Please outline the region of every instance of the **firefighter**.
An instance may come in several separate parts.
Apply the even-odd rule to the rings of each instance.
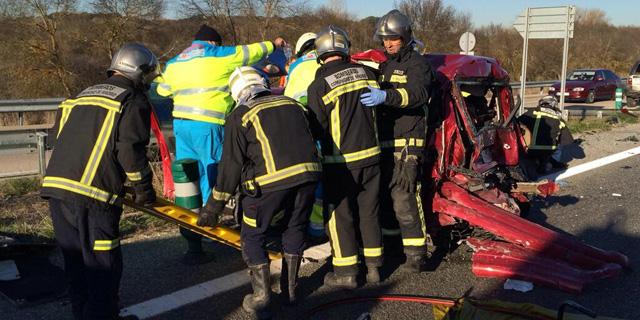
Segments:
[[[269,318],[270,290],[270,275],[269,262],[265,246],[265,236],[273,217],[283,210],[287,228],[282,234],[283,262],[281,278],[281,289],[285,302],[296,303],[297,276],[304,244],[304,235],[315,198],[314,192],[321,175],[321,167],[317,150],[309,128],[307,111],[301,104],[288,97],[271,95],[265,81],[256,70],[250,67],[242,67],[235,70],[229,80],[231,95],[238,105],[227,118],[221,166],[216,184],[197,222],[200,226],[215,226],[227,202],[239,185],[245,196],[242,200],[243,215],[241,233],[242,255],[250,270],[253,293],[244,297],[243,309],[262,318]]]
[[[152,176],[145,153],[145,148],[149,141],[151,107],[145,93],[150,83],[159,73],[157,58],[151,51],[139,43],[127,43],[114,56],[107,72],[108,79],[86,89],[73,98],[63,101],[58,110],[55,129],[57,139],[42,183],[41,196],[48,199],[56,239],[62,250],[74,319],[138,319],[133,316],[122,318],[118,317],[118,292],[122,269],[122,256],[120,245],[118,225],[122,211],[123,184],[128,177],[134,187],[136,204],[149,205],[155,201],[155,193],[152,186]]]
[[[420,194],[425,182],[422,170],[426,147],[426,119],[429,90],[433,78],[430,66],[424,57],[414,50],[411,26],[408,17],[397,10],[392,10],[378,21],[374,38],[383,44],[387,60],[380,65],[382,75],[380,89],[372,88],[361,96],[361,102],[367,106],[379,106],[378,111],[378,126],[380,143],[382,150],[382,186],[381,195],[383,232],[398,233],[391,212],[395,212],[395,216],[399,225],[406,259],[403,269],[413,272],[421,272],[428,252],[427,247],[430,238],[426,231],[425,220]]]
[[[173,97],[173,127],[176,140],[176,160],[191,158],[198,161],[200,174],[200,188],[203,204],[208,198],[217,174],[217,165],[221,159],[224,119],[233,107],[233,100],[230,95],[227,85],[228,78],[236,67],[254,64],[273,52],[274,47],[286,45],[282,37],[274,40],[239,46],[222,46],[222,38],[216,30],[203,24],[196,34],[191,45],[169,61],[160,79],[157,91],[160,96]],[[209,262],[214,257],[204,253],[201,243],[202,236],[181,228],[181,233],[188,241],[188,249],[182,261],[189,265]]]
[[[308,32],[300,36],[296,43],[295,52],[296,60],[290,65],[284,95],[292,98],[307,106],[307,91],[308,87],[314,79],[316,71],[320,66],[317,60],[317,54],[315,48],[315,40],[317,37],[316,33]]]
[[[308,32],[301,35],[296,42],[295,51],[296,60],[290,65],[288,73],[284,95],[292,98],[307,106],[307,89],[315,77],[316,72],[320,65],[317,60],[317,54],[315,48],[315,40],[318,36],[312,32]],[[321,237],[324,233],[322,205],[322,186],[319,185],[315,204],[310,218],[309,233],[315,237]]]
[[[525,171],[530,178],[536,178],[538,174],[542,174],[554,168],[559,169],[563,169],[568,166],[563,160],[567,158],[567,155],[563,155],[563,148],[568,154],[572,153],[572,148],[567,147],[572,145],[574,141],[570,131],[563,119],[556,99],[551,96],[545,96],[539,100],[536,108],[530,109],[518,118],[518,122],[530,133],[530,138],[527,144],[526,158],[532,163],[533,168],[525,168]]]
[[[379,157],[380,149],[376,135],[374,109],[363,106],[360,102],[360,95],[372,88],[378,88],[375,73],[366,66],[349,62],[349,50],[350,44],[347,32],[331,24],[320,32],[315,42],[318,58],[321,64],[308,91],[309,108],[316,117],[312,125],[314,133],[320,142],[323,159],[323,176],[325,215],[325,223],[331,246],[333,271],[327,274],[324,279],[324,284],[333,287],[352,289],[357,288],[358,260],[359,247],[357,236],[358,228],[364,249],[364,259],[367,269],[367,282],[372,283],[380,282],[378,268],[382,263],[382,242],[378,216],[379,205],[378,196],[380,181]]]

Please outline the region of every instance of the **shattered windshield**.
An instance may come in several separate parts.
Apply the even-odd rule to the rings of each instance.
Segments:
[[[578,80],[589,81],[594,79],[595,75],[595,71],[574,71],[568,76],[567,80]]]

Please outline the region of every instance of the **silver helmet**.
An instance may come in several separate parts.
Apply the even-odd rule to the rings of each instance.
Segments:
[[[252,67],[246,66],[235,68],[235,71],[230,75],[229,82],[229,87],[231,92],[231,96],[238,105],[246,103],[250,99],[262,92],[270,91],[265,78],[256,70]]]
[[[329,25],[321,30],[317,35],[315,42],[315,45],[319,60],[321,60],[329,54],[337,54],[346,57],[349,55],[350,41],[346,32],[342,29],[333,25]]]
[[[107,72],[109,76],[118,71],[137,85],[139,84],[146,85],[150,84],[154,78],[160,75],[160,69],[157,57],[146,47],[140,43],[125,43],[116,53],[112,59],[111,64]]]
[[[538,107],[544,107],[552,109],[556,111],[560,111],[559,110],[558,102],[555,97],[548,95],[538,100]]]
[[[376,24],[374,38],[375,41],[382,41],[382,37],[401,37],[406,44],[410,43],[412,40],[412,31],[410,19],[404,14],[399,11],[394,9],[380,18]]]

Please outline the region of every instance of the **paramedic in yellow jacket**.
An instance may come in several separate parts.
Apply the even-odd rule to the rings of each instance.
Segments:
[[[296,60],[290,65],[288,73],[284,95],[294,99],[306,106],[307,104],[307,88],[315,78],[316,72],[320,65],[317,61],[317,54],[315,48],[315,40],[317,36],[314,32],[309,32],[300,36],[296,43],[295,52]]]
[[[227,85],[230,74],[238,67],[255,64],[279,47],[286,45],[285,41],[279,37],[272,41],[265,41],[247,45],[231,46],[223,46],[220,34],[214,29],[206,25],[202,25],[190,46],[168,62],[160,80],[157,91],[161,96],[172,97],[174,106],[172,114],[174,118],[173,127],[176,140],[176,160],[190,158],[198,160],[200,173],[200,187],[203,203],[206,203],[217,175],[217,165],[221,158],[223,137],[223,128],[227,114],[231,111],[234,104]],[[208,262],[212,258],[202,253],[201,236],[183,229],[182,233],[188,241],[189,247],[184,259],[185,264],[196,264]]]

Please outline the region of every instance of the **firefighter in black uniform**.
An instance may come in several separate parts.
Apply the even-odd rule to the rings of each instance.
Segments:
[[[265,236],[273,216],[284,210],[284,217],[287,227],[281,236],[284,254],[281,278],[281,290],[286,301],[294,304],[298,270],[304,245],[304,235],[315,199],[315,189],[321,175],[321,165],[316,146],[309,128],[307,111],[301,104],[288,97],[270,95],[265,79],[252,67],[242,67],[235,70],[229,80],[230,93],[238,105],[226,119],[222,159],[216,184],[198,220],[198,225],[215,226],[227,202],[239,185],[246,196],[242,201],[243,212],[241,235],[243,257],[250,269],[253,292],[244,298],[243,308],[259,318],[270,318],[270,273],[268,256],[265,247]]]
[[[380,149],[377,141],[374,112],[373,108],[363,106],[360,102],[360,95],[378,86],[375,73],[367,67],[349,62],[349,41],[346,32],[336,26],[330,26],[319,32],[315,42],[319,60],[322,65],[317,71],[315,79],[308,89],[308,104],[316,119],[313,124],[314,134],[320,141],[323,158],[323,185],[325,189],[325,223],[332,249],[333,272],[327,274],[324,279],[324,285],[352,289],[357,287],[356,278],[358,271],[358,257],[359,249],[356,224],[358,224],[364,251],[364,258],[368,273],[367,282],[379,282],[378,268],[382,263],[382,250],[381,233],[378,218],[379,204],[378,197],[380,178],[379,159]]]
[[[412,272],[421,272],[427,252],[427,245],[429,237],[426,231],[425,218],[420,197],[421,188],[424,184],[425,173],[421,170],[426,148],[426,122],[427,106],[432,78],[432,74],[430,66],[424,57],[414,50],[414,43],[409,19],[397,10],[392,10],[377,21],[375,38],[383,44],[388,60],[380,64],[381,78],[381,89],[374,89],[362,95],[362,104],[369,106],[382,105],[378,109],[378,126],[382,157],[381,168],[382,174],[381,199],[383,232],[397,232],[391,211],[395,213],[401,232],[406,262],[402,268]]]
[[[75,319],[138,319],[133,316],[119,318],[118,293],[122,270],[122,256],[120,248],[118,223],[122,212],[123,185],[127,177],[134,186],[136,203],[146,205],[155,201],[155,194],[151,182],[151,173],[146,156],[145,148],[149,141],[151,108],[145,92],[151,82],[159,73],[157,59],[151,51],[138,42],[124,45],[115,55],[107,72],[109,79],[86,89],[73,98],[63,101],[58,111],[55,129],[57,139],[43,180],[41,195],[49,200],[55,235],[64,257],[65,271],[69,281],[73,315]]]
[[[574,141],[570,131],[566,125],[559,110],[557,100],[551,96],[545,96],[539,100],[537,107],[529,110],[518,118],[518,122],[531,134],[525,134],[525,140],[529,140],[527,142],[526,161],[530,163],[531,167],[525,166],[524,170],[528,177],[532,179],[536,179],[538,174],[542,174],[552,168],[561,169],[566,168],[566,163],[563,159],[571,158],[572,148],[570,148]],[[570,155],[563,155],[563,151]]]

